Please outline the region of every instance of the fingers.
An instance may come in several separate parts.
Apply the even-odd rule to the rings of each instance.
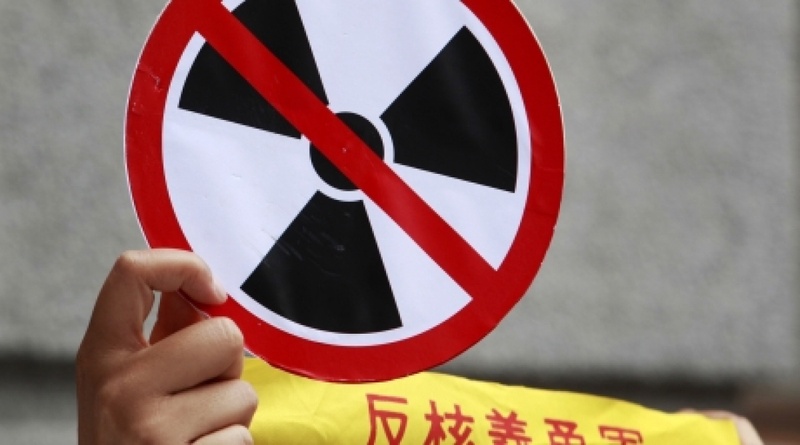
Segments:
[[[243,336],[237,326],[228,318],[212,318],[189,326],[167,337],[138,354],[139,369],[144,371],[135,377],[131,376],[134,381],[149,385],[155,391],[161,393],[174,393],[213,379],[219,380],[239,378],[242,372],[243,360]]]
[[[257,396],[252,386],[242,380],[229,380],[199,387],[195,389],[175,395],[169,402],[170,406],[168,416],[172,415],[183,420],[181,427],[185,430],[183,444],[188,439],[193,439],[207,435],[232,425],[249,426],[258,404]]]
[[[257,403],[251,387],[240,380],[243,362],[243,336],[233,322],[225,318],[203,319],[188,301],[211,305],[223,303],[228,296],[215,284],[207,265],[194,254],[175,250],[154,250],[124,253],[116,262],[102,288],[76,360],[79,444],[122,443],[190,443],[192,439],[202,438],[198,443],[252,443],[242,431],[250,422]],[[155,291],[162,292],[159,316],[149,342],[144,338],[143,323],[153,304]]]
[[[194,301],[207,304],[221,304],[226,298],[225,292],[215,285],[208,267],[194,254],[177,250],[155,250],[128,252],[120,256],[111,271],[99,294],[87,333],[102,332],[102,337],[93,340],[101,340],[107,347],[137,350],[144,346],[142,328],[145,318],[152,308],[154,298],[153,291],[173,292],[180,291]]]
[[[248,429],[240,425],[233,425],[198,439],[192,443],[195,445],[253,445],[254,443],[253,439]]]
[[[187,444],[198,438],[208,436],[215,437],[217,432],[236,425],[246,429],[249,425],[257,407],[257,397],[252,387],[243,381],[237,379],[200,386],[191,390],[172,395],[142,399],[129,397],[122,399],[117,398],[91,419],[101,431],[100,435],[83,432],[80,444],[140,443],[164,443]],[[110,394],[106,393],[100,397],[109,400]],[[130,387],[121,389],[130,395]],[[90,436],[95,440],[87,440]]]

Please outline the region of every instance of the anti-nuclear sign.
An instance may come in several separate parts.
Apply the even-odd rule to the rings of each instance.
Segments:
[[[244,332],[247,348],[274,365],[304,375],[327,380],[384,380],[427,369],[458,355],[492,330],[529,288],[550,243],[560,204],[563,179],[563,137],[559,104],[548,65],[527,23],[510,0],[173,0],[158,19],[138,62],[129,97],[126,126],[126,159],[133,205],[151,247],[176,247],[199,253],[231,296],[223,306],[200,308],[210,314],[232,317]]]

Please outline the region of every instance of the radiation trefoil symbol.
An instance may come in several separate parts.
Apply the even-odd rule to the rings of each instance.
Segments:
[[[560,198],[563,167],[560,114],[548,68],[529,29],[510,2],[485,1],[243,0],[219,3],[213,0],[174,0],[163,13],[142,54],[129,98],[127,153],[131,192],[149,244],[188,248],[202,255],[231,295],[230,305],[207,311],[233,317],[244,329],[248,347],[274,364],[304,374],[334,380],[369,380],[389,378],[433,366],[460,352],[491,330],[525,291],[538,268],[551,237]],[[360,363],[319,363],[334,360]]]

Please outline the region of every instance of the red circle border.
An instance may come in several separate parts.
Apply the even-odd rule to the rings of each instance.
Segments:
[[[447,321],[419,335],[393,343],[371,346],[338,346],[319,343],[297,337],[271,326],[247,311],[231,297],[221,306],[207,306],[200,308],[212,316],[226,316],[235,320],[244,334],[247,348],[274,365],[305,376],[332,381],[365,381],[386,380],[407,375],[441,364],[469,348],[490,332],[522,297],[537,273],[551,241],[561,203],[564,177],[563,129],[559,102],[554,82],[543,52],[525,19],[510,0],[463,0],[465,4],[490,32],[502,50],[511,67],[520,89],[530,126],[532,159],[529,190],[519,231],[505,259],[491,282],[486,282],[472,302]],[[192,250],[179,225],[167,191],[162,154],[162,134],[165,103],[177,63],[196,29],[181,9],[181,0],[173,0],[162,13],[145,45],[135,72],[128,100],[125,141],[128,178],[135,210],[148,243],[152,248],[167,247]]]

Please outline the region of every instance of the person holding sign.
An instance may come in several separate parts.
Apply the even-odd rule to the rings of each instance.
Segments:
[[[494,441],[477,437],[477,416],[467,416],[468,402],[456,406],[462,428],[453,427],[453,406],[426,406],[419,442],[414,440],[415,426],[411,422],[412,395],[400,394],[406,386],[426,385],[427,378],[437,387],[424,395],[434,400],[455,389],[480,399],[487,392],[508,390],[527,395],[534,391],[458,380],[449,377],[426,373],[384,384],[348,385],[314,382],[277,371],[254,359],[245,359],[242,334],[234,323],[226,318],[205,319],[190,304],[220,305],[227,297],[225,291],[216,285],[208,266],[194,253],[166,249],[128,252],[119,257],[101,290],[76,359],[79,445],[134,443],[252,444],[289,443],[352,443],[344,435],[359,425],[328,425],[336,432],[323,441],[315,440],[321,418],[297,415],[291,402],[308,396],[320,402],[314,409],[324,414],[323,392],[335,395],[334,411],[346,411],[352,408],[343,402],[353,394],[372,393],[365,425],[372,427],[360,433],[364,443],[445,443],[444,438],[473,434],[469,439],[475,443],[503,443],[499,426],[488,431]],[[620,408],[666,422],[681,419],[676,425],[700,425],[723,433],[718,441],[704,443],[764,445],[748,420],[725,412],[704,413],[708,418],[725,420],[719,423],[688,414],[656,415],[644,409],[625,405]],[[498,412],[487,419],[516,420],[508,443],[579,443],[593,434],[586,425],[561,419],[546,418],[534,431],[532,423]],[[600,424],[600,434],[608,444],[667,443],[656,437],[645,442],[647,432]],[[143,334],[144,321],[154,304],[154,292],[162,292],[157,320],[148,340]],[[597,403],[599,399],[573,395],[575,413]],[[409,420],[400,424],[402,429],[390,426],[389,419]],[[251,384],[242,379],[243,368]],[[525,441],[535,434],[537,442]],[[262,409],[256,411],[259,397]]]

